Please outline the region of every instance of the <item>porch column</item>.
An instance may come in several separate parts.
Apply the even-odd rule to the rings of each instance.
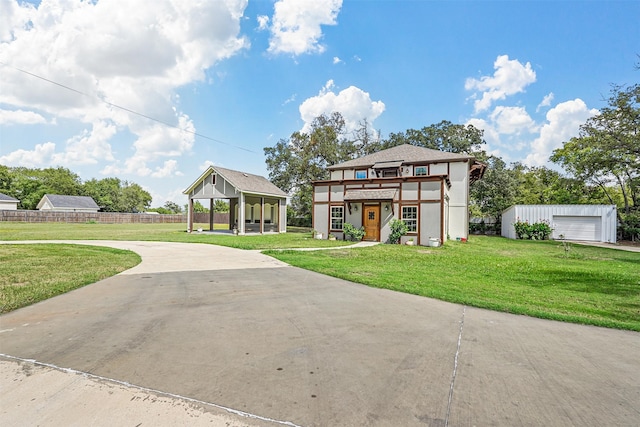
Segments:
[[[187,227],[187,233],[191,233],[193,229],[193,200],[189,195],[188,199],[188,203],[187,216],[188,216],[187,221],[188,222]]]
[[[212,197],[210,200],[210,214],[209,219],[210,231],[213,231],[214,229],[214,200]]]
[[[245,198],[244,193],[240,193],[239,201],[238,214],[239,212],[238,226],[238,230],[239,234],[245,234]]]
[[[262,235],[264,232],[264,197],[262,197],[260,198],[261,204],[261,210],[260,227],[260,231]]]

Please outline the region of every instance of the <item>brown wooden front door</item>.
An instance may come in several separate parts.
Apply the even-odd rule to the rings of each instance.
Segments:
[[[363,223],[364,223],[365,236],[364,236],[363,240],[370,241],[379,241],[380,237],[380,205],[365,205],[363,211],[364,219]]]

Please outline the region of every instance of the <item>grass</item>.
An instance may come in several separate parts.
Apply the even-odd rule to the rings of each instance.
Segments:
[[[250,235],[238,236],[230,234],[213,234],[205,232],[186,233],[186,224],[94,224],[40,223],[0,222],[0,241],[31,240],[124,240],[159,241],[214,244],[242,249],[260,250],[260,249],[344,246],[350,242],[339,241],[319,240],[312,238],[310,229],[291,229],[289,233],[278,234]],[[195,224],[194,229],[201,228],[208,230],[209,224]]]
[[[611,249],[574,245],[566,254],[561,243],[552,241],[517,241],[494,237],[472,236],[468,243],[450,242],[439,248],[386,245],[354,249],[340,248],[347,242],[312,239],[310,230],[292,229],[286,234],[236,236],[201,233],[186,234],[184,224],[68,224],[56,223],[36,224],[0,222],[0,240],[143,240],[208,243],[244,249],[266,249],[266,253],[292,265],[355,282],[477,307],[556,320],[640,331],[640,254]],[[74,276],[82,276],[81,284],[91,283],[135,265],[129,258],[112,258],[124,252],[113,249],[66,245],[0,245],[0,278],[2,311],[17,308],[65,291],[65,284]],[[8,303],[32,282],[39,288],[37,296],[27,296],[24,303]],[[332,250],[308,252],[276,249],[302,247],[333,247]],[[72,267],[76,273],[65,275]],[[96,274],[111,268],[110,272]]]
[[[5,313],[38,302],[114,275],[138,264],[141,260],[139,256],[133,252],[109,248],[73,245],[51,244],[24,245],[19,244],[2,244],[0,248],[0,313]]]
[[[467,243],[449,242],[441,248],[414,247],[397,245],[379,245],[374,247],[313,252],[287,251],[266,251],[269,255],[295,266],[371,286],[389,289],[487,309],[569,322],[640,331],[640,254],[612,249],[574,245],[567,257],[561,244],[554,241],[518,241],[494,237],[472,236]]]

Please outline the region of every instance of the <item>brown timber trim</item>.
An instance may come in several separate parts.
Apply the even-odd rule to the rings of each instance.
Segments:
[[[444,245],[445,239],[444,241],[445,223],[445,216],[444,201],[445,203],[444,196],[445,198],[444,190],[444,186],[445,184],[444,179],[441,183],[440,200],[440,212],[441,216],[440,221],[440,227],[441,231],[440,236],[440,243]]]

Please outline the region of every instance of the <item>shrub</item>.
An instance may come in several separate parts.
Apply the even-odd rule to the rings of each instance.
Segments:
[[[357,228],[353,226],[353,225],[349,223],[345,223],[343,226],[343,231],[345,234],[345,240],[359,241],[363,238],[365,234],[364,227]]]
[[[394,244],[399,243],[402,236],[406,235],[408,231],[408,227],[404,221],[394,218],[389,223],[391,231],[389,237],[389,243]]]
[[[518,220],[514,225],[516,233],[518,239],[529,240],[547,240],[551,234],[552,229],[548,221],[543,220],[532,224]]]

